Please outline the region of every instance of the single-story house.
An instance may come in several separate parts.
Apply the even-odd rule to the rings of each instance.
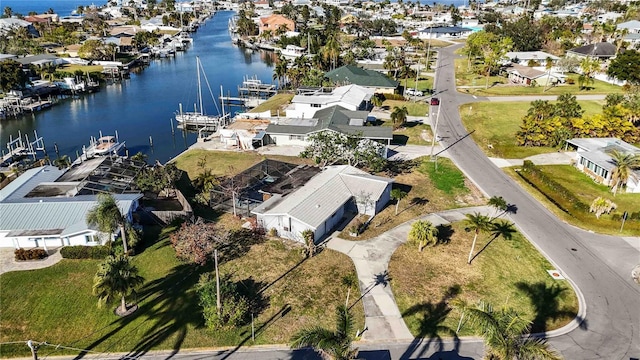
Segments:
[[[274,36],[278,29],[282,27],[289,31],[295,31],[295,22],[292,20],[280,14],[273,14],[266,17],[260,17],[259,28],[259,33],[261,34],[265,31],[270,30]]]
[[[304,242],[302,231],[311,230],[314,234],[314,241],[317,242],[334,229],[348,213],[358,213],[373,216],[382,210],[389,201],[393,179],[371,175],[354,167],[346,165],[338,166],[329,166],[309,180],[305,185],[290,193],[284,195],[275,193],[251,212],[257,216],[257,222],[267,230],[276,229],[279,236],[298,241]]]
[[[290,105],[286,108],[287,117],[294,118],[310,118],[319,110],[337,105],[351,111],[368,110],[372,96],[374,95],[374,90],[357,85],[353,84],[334,88],[329,94],[320,90],[311,93],[299,94],[293,97]]]
[[[335,83],[343,85],[352,84],[358,85],[367,88],[371,89],[376,93],[394,93],[399,84],[385,75],[373,70],[367,70],[351,65],[346,65],[325,73],[325,77]]]
[[[473,29],[463,27],[455,26],[440,26],[438,27],[431,27],[422,29],[418,33],[418,38],[423,39],[451,38],[456,38],[465,37],[472,33]]]
[[[614,150],[619,152],[640,155],[640,149],[617,138],[575,138],[566,141],[568,146],[576,147],[576,159],[575,166],[580,170],[592,178],[597,182],[609,186],[613,186],[612,179],[612,173],[615,167],[615,164],[610,154]],[[636,170],[631,173],[626,182],[626,191],[629,193],[640,193],[640,170]]]
[[[554,64],[559,60],[559,57],[542,51],[527,51],[523,52],[507,52],[504,57],[505,58],[512,63],[519,64],[519,65],[528,66],[530,61],[537,62],[540,66],[545,66],[547,58],[550,58]]]
[[[340,106],[332,106],[315,112],[312,118],[303,119],[299,118],[286,118],[278,119],[267,126],[266,133],[269,138],[269,142],[281,146],[305,146],[309,145],[308,136],[318,132],[328,130],[351,135],[358,135],[365,139],[376,141],[389,146],[393,137],[392,128],[384,126],[364,126],[368,118],[368,111],[354,111],[348,110]]]
[[[587,57],[600,59],[605,60],[615,56],[617,49],[615,45],[610,43],[604,42],[595,43],[575,48],[567,51],[567,56],[572,56],[581,58],[585,58]]]
[[[631,33],[640,34],[640,21],[638,20],[633,20],[621,23],[620,23],[616,25],[617,30],[627,30],[631,35]]]
[[[512,64],[507,69],[508,78],[511,83],[525,85],[534,85],[543,86],[565,82],[566,76],[552,72],[550,73],[530,67],[517,64]]]
[[[88,213],[97,203],[97,195],[75,195],[80,184],[76,182],[55,181],[64,175],[66,170],[60,170],[56,167],[50,166],[44,166],[28,170],[0,191],[0,247],[18,248],[49,247],[57,247],[71,245],[100,245],[108,238],[99,236],[99,232],[87,224],[86,219]],[[113,194],[121,212],[130,222],[142,195],[135,193]]]

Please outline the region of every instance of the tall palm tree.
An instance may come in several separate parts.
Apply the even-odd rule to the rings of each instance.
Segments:
[[[348,307],[351,289],[357,286],[358,284],[358,279],[355,273],[350,273],[344,276],[343,276],[341,280],[342,284],[346,286],[348,290],[345,305],[346,306]]]
[[[504,212],[508,209],[508,205],[506,201],[503,197],[499,196],[492,196],[488,201],[488,205],[492,207],[496,210],[496,211],[495,215],[490,219],[494,219],[498,217],[500,212]]]
[[[335,330],[328,329],[317,326],[310,328],[301,330],[292,337],[291,347],[295,349],[310,346],[323,355],[336,360],[345,360],[354,359],[357,355],[359,349],[352,349],[351,346],[354,339],[353,333],[354,321],[349,309],[343,305],[339,305],[336,309],[336,326]]]
[[[612,161],[615,166],[612,170],[611,179],[612,185],[612,191],[615,197],[618,189],[626,185],[626,183],[630,176],[637,179],[637,175],[633,171],[640,169],[640,156],[636,154],[627,153],[614,150],[610,154],[612,158]]]
[[[526,359],[557,360],[562,359],[555,351],[550,348],[544,339],[528,336],[531,325],[531,321],[521,318],[517,312],[512,309],[502,309],[496,312],[490,305],[482,303],[479,307],[466,307],[458,308],[469,321],[473,325],[477,327],[484,339],[488,353],[486,358],[501,360]]]
[[[421,252],[425,246],[433,243],[434,244],[437,242],[438,228],[434,226],[431,222],[424,220],[419,220],[414,222],[409,233],[409,238],[414,241],[418,241],[418,250]]]
[[[390,116],[392,121],[394,125],[394,129],[398,129],[400,127],[405,123],[407,118],[408,112],[407,108],[405,106],[401,107],[400,107],[395,106]]]
[[[131,295],[135,295],[135,290],[144,283],[144,278],[138,274],[138,268],[131,264],[128,257],[124,255],[109,256],[100,266],[94,278],[93,294],[98,297],[98,306],[100,307],[106,303],[111,303],[114,299],[119,297],[121,302],[119,311],[122,315],[127,311],[126,304],[126,298]]]
[[[477,213],[471,214],[466,214],[465,225],[470,231],[474,231],[474,236],[471,249],[469,255],[468,260],[468,264],[471,264],[476,243],[478,235],[482,232],[486,232],[490,229],[491,221],[489,217],[476,212]]]
[[[125,220],[118,206],[114,197],[110,194],[102,193],[98,195],[97,204],[88,212],[86,220],[90,226],[97,226],[98,230],[101,232],[112,235],[119,228],[123,244],[125,254],[128,253],[128,248],[126,240]]]

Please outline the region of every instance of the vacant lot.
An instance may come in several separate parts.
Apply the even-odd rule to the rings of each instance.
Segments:
[[[603,214],[598,220],[593,213],[581,213],[576,211],[572,214],[565,212],[548,199],[557,194],[544,194],[527,183],[515,172],[514,168],[506,169],[506,172],[532,194],[557,216],[567,222],[584,229],[591,230],[601,233],[620,235],[621,221],[620,217],[624,211],[631,213],[640,211],[640,194],[619,193],[614,197],[609,187],[597,183],[571,165],[552,165],[548,166],[538,166],[542,171],[578,197],[584,203],[589,207],[596,197],[610,198],[618,207],[610,214]],[[640,221],[631,219],[625,222],[623,234],[634,236],[640,235]]]
[[[481,235],[476,246],[476,252],[485,248],[469,266],[467,259],[474,233],[466,232],[464,223],[455,223],[450,227],[445,227],[442,233],[448,234],[449,243],[426,248],[420,253],[414,244],[403,244],[393,255],[388,270],[393,279],[391,285],[400,310],[409,328],[415,336],[426,337],[451,336],[450,332],[456,332],[461,314],[449,306],[454,299],[462,300],[473,306],[479,301],[489,302],[497,308],[507,306],[516,309],[525,317],[534,321],[534,332],[558,328],[567,323],[577,314],[578,306],[576,297],[567,280],[553,280],[545,270],[554,269],[536,250],[530,243],[519,234],[515,234],[512,240],[497,239],[491,242],[487,235]],[[475,334],[469,325],[463,323],[459,335],[470,335]]]
[[[164,233],[157,242],[132,259],[146,279],[138,294],[139,309],[131,316],[120,318],[113,314],[114,305],[96,308],[96,299],[91,293],[93,279],[99,262],[86,260],[64,260],[49,268],[32,271],[7,273],[0,276],[0,300],[2,308],[0,343],[30,339],[103,353],[131,351],[130,356],[138,356],[150,350],[246,345],[252,345],[250,324],[236,329],[223,329],[212,331],[205,327],[195,290],[200,275],[212,271],[211,267],[198,268],[179,262]],[[261,292],[267,304],[263,312],[255,314],[256,344],[275,343],[286,343],[295,331],[310,325],[333,326],[333,308],[345,300],[347,291],[340,281],[343,275],[355,272],[353,265],[346,255],[327,250],[308,260],[304,260],[299,247],[279,240],[269,240],[253,247],[241,257],[221,264],[221,272],[231,275],[236,281],[249,279]],[[1,345],[2,357],[29,356],[29,349],[22,343],[14,345]],[[44,346],[38,351],[41,357],[78,353]],[[357,328],[362,329],[364,322],[362,305],[354,306]]]
[[[526,147],[518,146],[515,139],[515,134],[519,130],[522,120],[530,107],[530,102],[483,102],[481,103],[467,104],[460,106],[460,114],[464,125],[469,132],[474,131],[472,135],[473,139],[485,152],[489,156],[495,157],[517,159],[539,154],[558,151],[556,148],[546,147]],[[578,101],[587,116],[602,112],[602,103],[598,101]],[[487,145],[492,145],[492,149]]]
[[[382,105],[383,108],[387,109],[392,112],[395,107],[406,107],[408,111],[408,116],[415,116],[426,117],[429,111],[429,105],[423,102],[417,102],[398,100],[385,100]]]
[[[270,110],[272,116],[278,116],[276,115],[285,116],[287,112],[284,110],[291,101],[294,95],[290,94],[283,93],[281,94],[277,94],[273,96],[266,101],[250,111],[250,112],[255,113],[260,113],[265,111]]]

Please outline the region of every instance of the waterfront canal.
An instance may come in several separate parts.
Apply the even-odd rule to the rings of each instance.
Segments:
[[[88,145],[91,136],[98,136],[99,131],[111,135],[117,130],[121,141],[125,141],[131,155],[141,151],[149,156],[149,163],[158,160],[164,163],[183,151],[196,141],[196,133],[184,133],[178,128],[172,136],[171,120],[178,109],[178,103],[183,103],[185,110],[192,110],[197,99],[196,56],[200,58],[216,99],[220,94],[220,85],[224,87],[225,95],[229,92],[235,96],[237,88],[245,76],[256,76],[264,82],[272,83],[272,65],[267,58],[272,54],[249,51],[232,45],[227,28],[229,18],[234,14],[230,11],[223,11],[206,21],[193,36],[194,42],[185,52],[178,52],[174,58],[153,60],[149,66],[136,73],[132,73],[130,78],[104,87],[98,93],[82,95],[77,98],[65,100],[52,108],[20,118],[0,121],[0,141],[4,151],[10,135],[15,138],[20,131],[32,138],[35,129],[44,140],[49,155],[55,158],[54,143],[58,145],[60,153],[69,155],[74,160],[76,151],[81,152],[83,145]],[[203,99],[207,113],[212,114],[217,113],[208,89],[203,86]],[[150,146],[150,136],[153,140],[153,147]]]

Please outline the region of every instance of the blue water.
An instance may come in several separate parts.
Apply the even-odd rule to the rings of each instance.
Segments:
[[[215,96],[219,95],[221,85],[234,96],[244,76],[255,76],[267,83],[272,83],[272,69],[260,58],[266,55],[258,52],[249,53],[232,45],[227,30],[228,19],[233,12],[219,12],[195,33],[193,45],[185,52],[177,54],[175,58],[153,60],[149,67],[137,74],[132,73],[130,79],[104,87],[99,93],[85,95],[73,100],[68,100],[49,109],[18,119],[0,121],[0,131],[1,143],[4,151],[10,135],[16,136],[19,131],[32,137],[34,129],[44,139],[49,153],[53,154],[54,142],[58,145],[60,152],[75,158],[76,151],[81,151],[83,145],[88,144],[90,136],[98,136],[99,130],[106,134],[113,134],[117,129],[120,140],[124,140],[131,154],[141,151],[149,155],[151,161],[156,159],[164,162],[175,156],[195,142],[196,134],[178,131],[172,136],[170,120],[178,109],[178,103],[183,103],[186,109],[192,109],[196,98],[196,56],[200,57]],[[216,113],[212,98],[205,86],[202,95],[207,113]],[[153,148],[150,147],[149,136],[153,139]]]

